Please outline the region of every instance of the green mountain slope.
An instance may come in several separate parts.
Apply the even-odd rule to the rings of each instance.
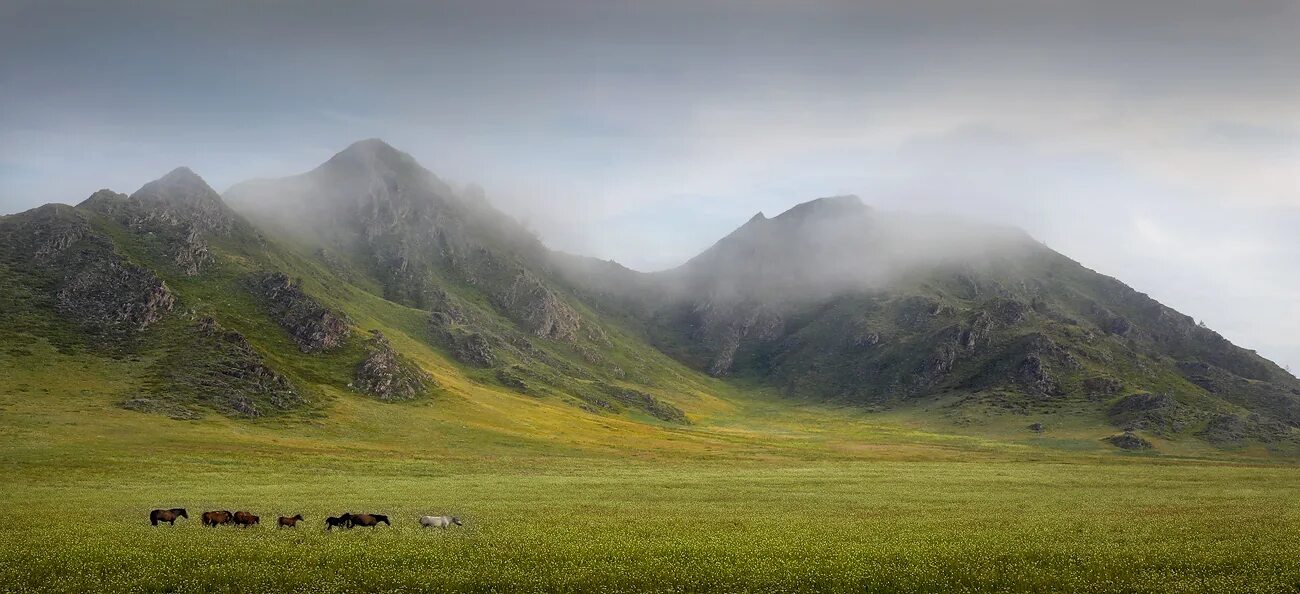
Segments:
[[[664,394],[680,397],[699,391],[689,371],[647,347],[592,322],[579,335],[578,313],[532,280],[524,267],[502,268],[510,293],[487,294],[461,279],[453,286],[440,280],[447,270],[430,268],[423,288],[439,300],[432,308],[413,292],[410,306],[381,286],[415,276],[386,268],[369,250],[351,254],[268,237],[230,209],[216,192],[188,169],[179,169],[127,196],[102,190],[76,207],[50,205],[0,219],[0,278],[5,306],[0,331],[7,345],[49,341],[67,353],[106,362],[128,361],[136,376],[115,398],[121,407],[191,420],[213,412],[236,417],[312,418],[345,392],[384,401],[436,399],[475,384],[584,409],[594,415],[625,414],[654,422],[689,423],[686,413]],[[574,328],[561,332],[560,323],[522,308],[518,320],[499,304],[562,311]],[[400,237],[385,237],[400,251]]]
[[[1115,444],[1202,442],[1224,447],[1291,452],[1300,447],[1300,381],[1275,365],[1109,277],[1094,273],[1015,230],[870,210],[853,196],[815,200],[770,219],[760,215],[678,269],[646,275],[612,263],[555,253],[474,190],[454,190],[401,151],[373,139],[354,144],[311,172],[287,178],[246,182],[221,195],[183,167],[127,196],[103,189],[75,207],[54,204],[0,218],[0,329],[6,373],[60,394],[98,381],[118,409],[185,420],[223,418],[256,423],[341,423],[424,438],[442,433],[470,436],[484,448],[525,440],[612,447],[614,441],[705,448],[762,424],[845,424],[845,414],[798,410],[800,401],[879,412],[914,427],[953,432],[1017,431],[1042,418],[1070,444],[1133,432]],[[366,419],[401,417],[373,406],[411,413],[399,422],[376,426]]]

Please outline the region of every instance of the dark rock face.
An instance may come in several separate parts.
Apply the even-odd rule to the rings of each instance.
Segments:
[[[1196,361],[1178,363],[1178,371],[1191,382],[1217,397],[1258,414],[1273,418],[1293,427],[1300,428],[1300,395],[1295,388],[1272,382],[1252,381],[1210,363]]]
[[[0,259],[9,266],[32,275],[49,293],[56,311],[89,331],[97,333],[122,334],[140,331],[160,320],[173,306],[175,298],[165,283],[148,269],[138,266],[116,251],[110,240],[92,228],[82,213],[64,205],[47,205],[22,214],[4,218],[0,228]]]
[[[277,272],[254,275],[251,281],[253,288],[267,303],[271,317],[289,333],[302,351],[307,353],[331,350],[340,346],[351,332],[350,324],[346,317],[325,307],[304,292],[287,275]]]
[[[783,320],[780,315],[754,303],[730,303],[718,301],[707,301],[695,305],[681,312],[682,324],[694,328],[692,338],[703,346],[707,360],[707,372],[716,377],[729,375],[734,365],[737,354],[746,343],[759,343],[775,339],[781,332]]]
[[[262,357],[239,332],[225,329],[213,318],[201,318],[179,339],[172,351],[150,367],[160,379],[149,394],[129,400],[123,405],[135,410],[157,411],[174,417],[178,409],[191,410],[194,405],[208,406],[230,416],[258,417],[300,406],[305,403],[292,384],[283,376],[265,364]]]
[[[1290,441],[1300,441],[1300,434],[1292,428],[1275,420],[1253,414],[1243,416],[1223,414],[1213,418],[1197,436],[1216,444],[1224,446],[1242,446],[1248,441],[1256,441],[1268,444]]]
[[[1016,379],[1022,384],[1030,389],[1040,393],[1049,394],[1059,393],[1059,389],[1050,376],[1040,356],[1036,354],[1029,354],[1018,366],[1016,373]]]
[[[569,342],[573,341],[580,326],[580,319],[577,313],[534,276],[524,271],[520,271],[506,288],[495,295],[493,301],[511,317],[518,321],[535,336]]]
[[[491,340],[484,334],[471,329],[469,315],[444,294],[444,301],[430,314],[427,325],[430,335],[434,342],[447,348],[455,359],[465,364],[477,367],[491,367],[497,363],[498,358]]]
[[[1127,396],[1116,403],[1107,411],[1107,416],[1113,424],[1126,430],[1142,429],[1160,435],[1176,433],[1197,422],[1201,416],[1198,411],[1181,403],[1169,395],[1161,394],[1140,393]]]
[[[26,251],[36,261],[45,264],[52,263],[84,238],[92,235],[93,231],[88,223],[72,209],[62,205],[51,204],[34,209],[21,215],[17,215],[7,221],[4,246],[17,253]],[[95,247],[105,246],[100,241]]]
[[[1105,441],[1116,447],[1127,450],[1148,450],[1153,448],[1153,445],[1145,439],[1131,432],[1124,433],[1106,438]]]
[[[425,395],[429,387],[435,384],[433,378],[413,362],[396,352],[380,331],[372,331],[371,336],[366,345],[367,356],[357,365],[353,387],[380,400],[389,402],[415,399]]]
[[[140,331],[155,323],[174,305],[175,299],[166,285],[150,271],[119,260],[95,258],[85,262],[79,269],[67,275],[56,296],[56,307],[59,312],[77,320],[84,326],[102,331]]]
[[[456,336],[453,348],[453,354],[456,359],[467,364],[479,367],[490,367],[496,363],[497,358],[489,340],[483,334],[475,333],[464,333]]]

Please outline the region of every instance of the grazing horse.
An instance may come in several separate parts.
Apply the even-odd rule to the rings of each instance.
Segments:
[[[462,522],[458,517],[448,516],[424,516],[420,518],[420,525],[423,527],[435,527],[445,529],[452,525],[463,526]]]
[[[352,514],[349,521],[351,526],[376,527],[381,522],[387,525],[392,526],[387,516],[378,514]]]
[[[260,523],[260,517],[252,514],[252,513],[244,511],[237,511],[234,515],[234,523],[244,528],[252,525],[256,525]]]
[[[347,528],[351,528],[349,521],[351,515],[346,513],[339,517],[327,517],[326,522],[326,530],[329,531],[332,527]]]
[[[277,528],[282,528],[286,527],[291,528],[295,528],[298,521],[302,521],[304,518],[300,514],[294,515],[296,516],[288,517],[282,516],[278,518]]]
[[[174,508],[166,510],[160,509],[151,510],[149,518],[152,526],[156,526],[161,522],[166,522],[173,527],[176,518],[184,518],[188,519],[187,511],[183,508]]]
[[[231,524],[234,520],[234,514],[229,511],[209,511],[202,514],[202,524],[207,527],[215,527],[220,525]]]

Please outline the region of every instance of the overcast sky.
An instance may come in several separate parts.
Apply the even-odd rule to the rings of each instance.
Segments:
[[[1278,361],[1300,370],[1300,0],[777,2],[369,2],[79,2],[0,0],[0,212],[17,212],[45,202],[77,202],[102,186],[128,192],[180,164],[191,166],[220,191],[243,179],[307,171],[356,139],[380,136],[454,183],[479,183],[494,203],[529,224],[554,248],[614,259],[641,270],[678,264],[761,210],[771,216],[807,198],[852,192],[878,208],[950,212],[1016,225],[1091,268],[1118,278]]]

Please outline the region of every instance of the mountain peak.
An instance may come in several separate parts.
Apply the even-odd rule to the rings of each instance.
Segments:
[[[165,174],[160,180],[172,183],[202,183],[206,185],[206,182],[190,168],[185,166],[180,166]]]
[[[339,154],[360,155],[374,155],[376,156],[386,154],[390,155],[395,154],[401,154],[401,152],[383,140],[377,137],[356,141],[343,150]]]
[[[797,205],[777,216],[772,220],[801,220],[813,217],[838,216],[850,214],[859,214],[867,212],[869,209],[857,195],[839,195],[815,199]]]
[[[217,193],[198,175],[188,167],[181,166],[174,169],[165,175],[144,185],[131,196],[135,198],[159,200],[196,201],[206,201],[219,200]]]
[[[355,142],[329,159],[322,167],[329,169],[352,171],[359,169],[374,172],[387,172],[424,171],[412,156],[395,148],[378,137]]]

